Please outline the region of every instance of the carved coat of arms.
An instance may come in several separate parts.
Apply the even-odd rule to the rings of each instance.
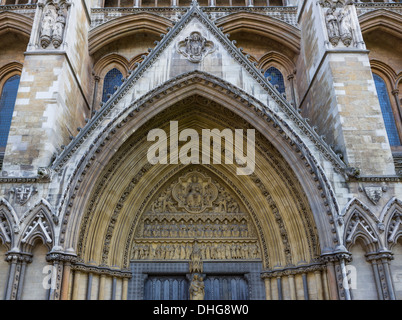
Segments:
[[[20,187],[16,187],[12,188],[10,192],[14,194],[16,204],[23,205],[30,199],[31,196],[37,192],[36,188],[33,186],[18,186]]]
[[[215,46],[213,42],[208,40],[202,36],[200,32],[194,31],[187,37],[184,40],[177,43],[177,49],[179,53],[180,53],[190,61],[194,63],[197,63],[203,60],[204,57],[215,50]]]
[[[381,199],[383,191],[383,188],[380,186],[370,186],[368,187],[364,187],[364,190],[368,198],[375,204],[377,204],[380,199]]]

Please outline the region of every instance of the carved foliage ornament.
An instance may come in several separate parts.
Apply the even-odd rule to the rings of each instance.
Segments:
[[[203,60],[205,56],[215,51],[215,46],[213,42],[208,40],[202,36],[200,32],[194,31],[187,37],[183,40],[177,43],[177,48],[178,52],[188,59],[190,62],[197,63]]]

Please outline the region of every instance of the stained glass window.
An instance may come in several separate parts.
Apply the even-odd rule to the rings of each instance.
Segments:
[[[379,76],[373,73],[373,76],[382,113],[384,120],[387,133],[389,141],[391,146],[396,146],[400,145],[400,141],[396,125],[395,120],[390,101],[388,92],[385,81]]]
[[[7,80],[4,85],[2,91],[0,99],[0,155],[4,154],[7,143],[9,133],[17,94],[20,79],[20,75],[14,75]]]
[[[285,93],[285,88],[284,79],[282,74],[278,69],[274,67],[271,67],[266,70],[265,75],[266,78],[270,77],[270,83],[275,86],[276,85],[278,85],[278,90],[281,94],[284,93]]]
[[[102,96],[102,102],[106,102],[108,99],[108,94],[113,94],[115,91],[115,86],[120,87],[122,83],[123,74],[118,70],[119,69],[114,68],[113,69],[109,71],[106,75],[104,79],[103,89]]]

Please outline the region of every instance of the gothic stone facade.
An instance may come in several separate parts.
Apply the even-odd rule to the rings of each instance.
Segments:
[[[0,286],[3,299],[206,299],[376,299],[402,299],[402,170],[401,166],[402,116],[402,3],[393,1],[305,0],[203,0],[195,3],[188,0],[43,0],[25,3],[3,0],[0,6],[0,53],[1,118],[9,118],[9,127],[2,121],[0,131],[7,141],[1,146],[0,201]],[[171,143],[184,128],[200,135],[204,129],[255,129],[254,167],[252,174],[237,175],[237,163],[151,163],[146,156],[152,144],[146,137],[155,128],[163,129]],[[169,156],[174,156],[175,148],[169,148]]]

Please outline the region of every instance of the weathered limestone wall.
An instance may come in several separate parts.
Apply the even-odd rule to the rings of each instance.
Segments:
[[[300,59],[298,63],[298,70],[305,70],[298,73],[298,86],[301,103],[300,107],[304,116],[310,119],[312,125],[317,127],[319,134],[324,136],[329,144],[333,144],[336,150],[343,154],[344,160],[349,166],[359,168],[362,175],[391,175],[395,173],[392,157],[372,76],[367,51],[362,47],[360,29],[356,23],[357,17],[353,6],[345,6],[343,10],[348,14],[353,28],[353,42],[348,46],[339,41],[336,45],[331,44],[326,29],[325,18],[329,8],[323,7],[313,1],[303,1],[299,6],[299,22],[302,32],[302,41]]]

